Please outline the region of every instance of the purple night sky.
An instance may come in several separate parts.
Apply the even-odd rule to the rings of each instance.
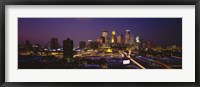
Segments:
[[[75,41],[74,42],[77,46],[79,41],[86,41],[90,39],[96,41],[101,35],[102,31],[108,31],[108,35],[111,36],[111,33],[113,30],[116,31],[116,36],[118,36],[121,32],[124,36],[126,30],[131,30],[131,35],[132,33],[134,37],[138,36],[145,40],[146,41],[150,41],[154,43],[152,44],[163,45],[170,45],[175,44],[181,46],[182,44],[182,18],[18,18],[18,36],[19,44],[21,45],[25,44],[25,40],[29,40],[31,44],[41,44],[43,45],[48,42],[52,38],[58,38],[59,43],[62,45],[62,41],[65,39],[70,38]]]

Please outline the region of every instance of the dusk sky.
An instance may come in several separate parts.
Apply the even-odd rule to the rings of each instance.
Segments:
[[[76,46],[77,45],[79,41],[96,40],[101,36],[102,31],[108,31],[108,34],[110,38],[112,30],[116,31],[116,36],[118,36],[121,32],[124,36],[126,30],[130,30],[132,35],[135,37],[138,36],[145,40],[146,41],[150,41],[154,44],[161,45],[170,45],[174,44],[177,45],[181,45],[182,43],[182,18],[18,18],[18,33],[19,43],[20,45],[24,45],[26,40],[29,40],[31,44],[41,44],[43,45],[48,42],[52,38],[58,38],[59,43],[62,45],[63,40],[69,38],[73,40]]]

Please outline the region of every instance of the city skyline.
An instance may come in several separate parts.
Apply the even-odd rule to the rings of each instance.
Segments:
[[[182,18],[18,18],[19,25],[18,36],[19,45],[18,43],[18,69],[182,69]]]
[[[122,33],[124,36],[126,30],[130,30],[130,32],[134,37],[139,36],[146,41],[149,41],[159,45],[182,45],[182,19],[180,18],[20,18],[18,19],[19,37],[18,35],[19,40],[19,44],[23,45],[27,39],[28,40],[34,44],[41,44],[43,45],[48,42],[52,38],[58,38],[58,42],[62,45],[63,40],[70,38],[73,40],[75,45],[78,45],[79,41],[84,41],[91,40],[96,41],[101,35],[102,31],[108,31],[108,37],[111,37],[111,32],[114,31],[116,32],[116,36],[118,36]]]

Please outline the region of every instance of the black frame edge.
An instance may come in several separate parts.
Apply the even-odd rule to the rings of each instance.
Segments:
[[[6,3],[7,4],[24,5],[194,5],[200,0],[6,0],[5,4]]]
[[[200,1],[198,1],[195,5],[195,45],[196,43],[195,48],[195,75],[196,79],[195,77],[195,83],[198,85],[200,85],[200,80],[199,82],[200,76],[199,75],[200,71],[199,66],[200,66],[199,62],[200,64],[200,58],[199,60],[200,57],[199,52],[200,46],[199,48],[200,39],[199,41],[200,35],[199,36],[200,32]]]
[[[0,26],[0,36],[1,34],[0,41],[0,49],[1,47],[0,52],[0,57],[3,57],[1,58],[0,59],[0,85],[2,86],[5,82],[5,1],[3,0],[0,2],[1,3],[0,7],[1,11],[1,15],[3,16],[0,16],[1,23],[0,24],[1,28]]]

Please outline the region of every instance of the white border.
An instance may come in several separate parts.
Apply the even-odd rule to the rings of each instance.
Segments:
[[[138,5],[109,5],[105,6],[103,5],[95,6],[87,5],[83,6],[71,5],[61,5],[57,6],[43,5],[34,6],[22,5],[6,5],[5,16],[6,14],[6,23],[5,27],[6,35],[6,55],[5,61],[6,65],[6,69],[5,74],[6,72],[5,81],[8,82],[195,82],[195,6],[193,5],[145,5],[146,6]],[[174,69],[168,70],[156,70],[158,69],[152,70],[151,69],[145,70],[140,69],[110,70],[95,70],[97,69],[89,70],[59,69],[55,69],[31,70],[32,69],[24,70],[18,70],[17,67],[17,24],[17,17],[141,17],[179,17],[183,17],[182,23],[183,27],[183,69],[175,70]]]

